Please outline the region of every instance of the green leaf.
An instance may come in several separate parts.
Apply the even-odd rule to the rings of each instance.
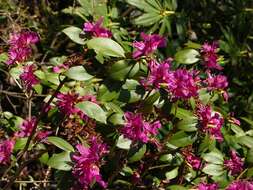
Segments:
[[[178,107],[174,105],[173,105],[171,110],[171,114],[175,115],[177,118],[182,119],[191,118],[195,117],[196,118],[192,112],[182,108]]]
[[[151,13],[145,13],[134,20],[135,24],[138,25],[149,26],[154,24],[158,22],[162,19],[162,17],[159,13],[153,12]]]
[[[102,108],[98,105],[95,103],[88,101],[83,101],[85,102],[81,102],[76,105],[76,107],[82,110],[85,114],[91,118],[95,119],[97,121],[104,123],[106,123],[106,114]]]
[[[93,76],[87,73],[83,66],[74,66],[76,67],[72,67],[65,72],[65,75],[70,78],[74,80],[83,81],[89,80],[93,78]]]
[[[63,62],[67,60],[67,56],[59,56],[57,57],[53,57],[49,59],[49,63],[55,66],[59,65],[65,63]]]
[[[201,49],[201,44],[190,41],[188,41],[185,45],[189,48],[197,49]]]
[[[190,190],[188,188],[178,185],[172,185],[168,187],[168,190]]]
[[[234,124],[231,124],[231,130],[235,133],[237,137],[244,136],[246,135],[244,131],[240,128],[241,127]]]
[[[187,117],[184,119],[178,122],[176,126],[178,127],[178,129],[188,132],[196,131],[197,130],[196,126],[198,122],[198,121],[197,117],[193,116],[194,117]]]
[[[116,113],[112,115],[111,115],[108,120],[114,125],[122,125],[126,122],[123,120],[123,114],[121,113]]]
[[[177,147],[183,147],[187,146],[191,144],[195,141],[195,138],[193,138],[189,135],[187,134],[183,131],[180,131],[176,133],[170,138],[169,143]]]
[[[123,167],[121,172],[119,173],[124,176],[129,176],[133,175],[134,172],[130,167],[126,166],[124,167]]]
[[[245,121],[247,123],[252,127],[253,127],[253,121],[245,117],[241,117],[241,119]]]
[[[81,36],[79,36],[82,31],[83,30],[79,28],[74,26],[70,26],[70,27],[63,29],[62,32],[66,34],[71,40],[79,44],[83,45],[85,44],[84,40],[79,37]]]
[[[126,2],[140,9],[145,11],[146,12],[155,12],[159,13],[160,11],[160,10],[152,6],[144,0],[126,0]]]
[[[43,154],[39,159],[40,162],[44,164],[48,164],[47,163],[49,159],[49,155],[47,151],[46,153]]]
[[[248,149],[247,157],[246,158],[246,162],[251,163],[253,163],[253,149],[252,147],[249,151]]]
[[[0,63],[3,62],[3,63],[7,62],[8,58],[8,54],[6,53],[1,53],[0,56]]]
[[[100,85],[97,97],[98,99],[99,100],[103,102],[109,102],[115,99],[119,96],[119,92],[118,92],[120,87],[114,87],[113,85],[109,85],[107,86],[103,84],[101,85]]]
[[[15,151],[24,149],[25,146],[28,138],[26,137],[24,138],[18,138],[15,143],[14,149]]]
[[[59,137],[53,136],[51,136],[47,138],[47,141],[53,144],[59,148],[66,151],[74,152],[74,150],[73,146],[63,139]]]
[[[165,162],[171,162],[173,158],[172,154],[166,154],[162,155],[159,159],[160,161]]]
[[[193,49],[186,49],[178,51],[175,55],[175,61],[178,63],[187,64],[191,64],[195,63],[200,60],[199,59],[198,56],[200,56],[199,52],[197,50]]]
[[[146,151],[146,145],[144,144],[134,155],[129,158],[129,163],[135,162],[141,160],[144,155]]]
[[[224,160],[222,155],[221,153],[216,151],[211,151],[213,152],[208,153],[203,156],[203,159],[207,162],[220,165],[223,165]]]
[[[23,68],[22,67],[18,65],[18,66],[11,68],[9,72],[11,76],[15,79],[19,79],[19,77],[22,73],[23,72]]]
[[[125,53],[122,47],[116,42],[111,39],[107,38],[92,38],[94,39],[89,40],[87,44],[88,48],[93,49],[94,49],[97,54],[101,54],[105,56],[120,57],[125,57],[124,53]]]
[[[110,74],[109,75],[111,79],[122,81],[126,78],[132,78],[139,70],[139,64],[129,65],[126,60],[121,60],[112,65],[111,69],[109,71]]]
[[[178,167],[174,168],[174,169],[170,171],[165,173],[166,178],[169,180],[176,178],[178,175]]]
[[[244,145],[248,147],[249,148],[253,148],[253,137],[247,136],[241,136],[237,138],[239,144],[240,143],[242,145]]]
[[[248,169],[247,173],[247,177],[252,178],[253,176],[253,167],[252,167]]]
[[[119,148],[127,150],[131,149],[130,148],[130,146],[132,142],[131,140],[123,137],[123,135],[120,135],[117,142],[116,146]]]
[[[69,171],[72,167],[67,163],[71,162],[70,153],[71,152],[64,152],[57,154],[53,154],[51,158],[48,160],[47,165],[53,168],[60,170]]]
[[[221,165],[213,164],[206,164],[202,171],[207,174],[209,175],[216,176],[220,176],[224,173],[224,169]]]

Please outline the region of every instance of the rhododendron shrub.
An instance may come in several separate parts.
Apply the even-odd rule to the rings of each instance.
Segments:
[[[20,101],[18,112],[15,106],[11,109],[5,106],[1,113],[3,132],[0,136],[0,168],[1,180],[0,187],[5,190],[18,188],[17,181],[35,180],[39,188],[78,189],[195,189],[203,190],[231,189],[253,190],[252,180],[253,132],[248,128],[242,128],[236,114],[229,111],[226,106],[229,102],[230,95],[229,80],[223,72],[223,60],[218,41],[204,41],[182,44],[181,48],[174,48],[172,36],[165,34],[159,34],[137,28],[127,28],[122,21],[112,18],[109,13],[99,16],[91,15],[78,24],[63,29],[65,40],[74,48],[62,55],[56,56],[44,52],[40,47],[47,39],[47,34],[40,35],[38,31],[28,28],[10,31],[9,39],[6,43],[6,57],[1,68],[8,76],[9,86],[2,90]]]

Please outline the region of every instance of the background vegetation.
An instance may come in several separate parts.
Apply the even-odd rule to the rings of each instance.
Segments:
[[[16,70],[9,71],[5,63],[7,59],[9,33],[28,28],[39,33],[41,39],[39,44],[34,49],[33,61],[37,63],[38,68],[42,70],[61,63],[68,57],[74,53],[82,53],[85,58],[85,66],[87,71],[103,81],[94,81],[85,84],[87,88],[77,90],[93,93],[94,84],[99,89],[98,100],[107,102],[106,106],[107,110],[118,110],[117,106],[108,103],[113,95],[126,81],[124,77],[132,72],[116,74],[109,78],[106,71],[113,72],[112,65],[119,58],[103,59],[80,42],[85,36],[73,35],[75,29],[65,30],[70,27],[82,28],[84,22],[95,21],[104,16],[104,25],[112,31],[114,40],[122,46],[126,53],[126,57],[130,59],[133,48],[131,44],[133,40],[140,40],[139,36],[140,32],[151,33],[156,33],[167,37],[168,43],[167,47],[160,50],[159,57],[162,59],[173,56],[184,47],[198,48],[203,42],[218,41],[220,46],[219,54],[222,55],[219,61],[224,68],[223,73],[228,77],[229,85],[229,103],[219,99],[212,104],[224,115],[233,114],[241,121],[241,128],[245,131],[250,131],[253,126],[253,35],[253,0],[200,0],[196,1],[182,0],[60,0],[1,0],[0,5],[0,107],[1,115],[0,120],[0,138],[8,137],[21,123],[20,118],[26,118],[28,113],[27,102],[21,98],[22,92],[13,80],[17,74]],[[123,171],[112,163],[101,170],[106,175],[110,184],[109,188],[115,189],[124,187],[129,188],[166,188],[167,182],[160,180],[166,171],[160,171],[156,177],[156,163],[149,163],[155,168],[146,177],[143,183],[132,187],[131,182],[135,172],[130,168],[136,168],[141,162],[148,162],[148,156],[140,162],[133,163]],[[48,75],[48,79],[43,77],[41,86],[36,89],[37,95],[33,100],[32,115],[36,115],[40,111],[44,98],[53,93],[57,86],[53,75]],[[44,179],[45,174],[48,170],[47,166],[35,165],[30,167],[21,173],[20,180],[29,180]],[[59,171],[55,171],[48,179],[54,181],[50,184],[53,189],[57,186],[61,189],[68,188],[72,179],[70,173]],[[252,178],[252,157],[249,161],[249,154],[252,155],[253,141],[253,135],[249,132],[249,142],[245,142],[247,149],[236,145],[231,141],[231,147],[238,148],[240,152],[248,162],[247,168],[250,168],[245,178]],[[119,138],[112,129],[100,129],[103,125],[98,125],[98,131],[107,138],[107,143],[111,145],[113,140]],[[53,128],[61,123],[59,113],[50,113],[49,118],[43,118],[43,122],[47,123],[49,119]],[[115,163],[120,163],[126,153],[122,150],[118,150],[113,154],[109,154]],[[126,101],[126,95],[121,92],[119,101],[124,102],[124,108],[128,109],[134,105],[135,100],[130,99]],[[34,184],[20,183],[14,187],[23,186],[28,189],[33,187],[46,189],[48,184]],[[168,174],[171,184],[178,184],[183,183],[182,177],[170,178],[173,173],[174,164],[169,170],[173,172]],[[60,131],[61,137],[75,143],[76,139],[72,137],[75,133]],[[195,172],[192,178],[182,186],[194,187],[200,180],[193,184],[199,175]],[[145,148],[141,147],[134,147],[132,151],[144,155],[146,147],[144,153],[139,153]],[[160,138],[169,131],[172,124],[168,122],[168,128],[162,132]],[[231,179],[227,179],[221,185],[224,189]],[[219,147],[221,151],[228,151],[226,147]],[[153,147],[147,147],[151,152],[152,154]],[[174,67],[180,68],[184,66],[174,65]],[[17,150],[24,148],[21,144]],[[116,177],[121,172],[122,177]],[[94,190],[100,187],[94,185]],[[149,179],[154,183],[148,184]],[[141,72],[136,76],[143,76]],[[35,173],[38,169],[42,173]],[[111,94],[102,94],[107,91]],[[198,65],[192,67],[199,69]],[[49,150],[54,152],[55,148]],[[165,165],[164,170],[168,171]],[[141,161],[141,157],[136,160]],[[121,155],[117,158],[116,154]]]

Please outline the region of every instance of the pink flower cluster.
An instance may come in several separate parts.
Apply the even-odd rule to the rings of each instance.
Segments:
[[[25,87],[27,90],[31,90],[33,86],[39,83],[39,81],[35,75],[34,72],[35,66],[33,65],[27,65],[26,67],[25,65],[23,72],[20,76],[20,78],[23,82],[25,86]]]
[[[199,76],[195,76],[195,72],[191,72],[185,69],[179,69],[177,70],[172,72],[171,75],[170,79],[168,83],[168,92],[169,90],[172,94],[172,98],[173,97],[177,99],[180,98],[184,99],[188,99],[191,97],[199,96],[198,95],[198,88],[197,84],[199,80]]]
[[[205,68],[206,67],[210,69],[215,69],[220,70],[224,69],[218,64],[218,54],[217,56],[218,43],[216,42],[214,42],[210,44],[208,43],[204,43],[201,49],[201,52],[203,56],[205,64]]]
[[[170,58],[159,64],[157,61],[153,60],[152,59],[149,63],[149,68],[150,72],[147,78],[146,79],[142,79],[141,83],[144,87],[148,87],[151,86],[156,88],[157,89],[161,87],[162,86],[164,86],[167,91],[171,93],[172,97],[173,98],[178,99],[182,98],[183,99],[189,99],[187,98],[198,96],[198,83],[200,79],[197,75],[197,73],[193,71],[189,71],[185,69],[180,69],[173,71],[170,70],[170,66],[172,59]]]
[[[21,130],[16,133],[15,136],[20,137],[26,137],[30,136],[37,122],[36,118],[34,117],[33,116],[30,120],[28,119],[23,121],[20,127]]]
[[[213,76],[209,73],[208,74],[208,78],[204,81],[207,85],[208,90],[212,91],[213,90],[225,90],[228,86],[228,84],[227,77],[223,75],[219,75]]]
[[[65,94],[61,93],[58,93],[57,96],[58,99],[56,103],[60,111],[64,114],[68,116],[72,115],[77,114],[82,117],[83,115],[82,111],[79,110],[81,109],[76,108],[75,105],[80,102],[85,101],[91,101],[95,103],[97,103],[96,99],[97,98],[91,95],[81,96],[80,97],[78,93],[70,92],[69,92]]]
[[[90,185],[92,185],[95,181],[99,184],[104,188],[106,188],[107,184],[107,183],[103,181],[102,176],[101,177],[99,166],[100,168],[101,162],[102,156],[103,156],[107,153],[108,153],[106,145],[104,144],[99,143],[96,137],[92,137],[90,143],[90,147],[85,147],[79,143],[76,147],[78,151],[79,152],[72,156],[74,163],[73,171],[72,172],[74,177],[77,178],[80,186],[79,190],[80,189],[89,189]]]
[[[159,89],[163,83],[164,84],[167,86],[167,82],[168,83],[171,76],[170,76],[169,72],[171,60],[172,59],[168,59],[163,62],[159,64],[156,60],[151,60],[149,63],[149,68],[150,72],[148,77],[147,78],[142,80],[141,82],[144,87],[148,87],[151,86],[157,88],[155,89]]]
[[[166,45],[166,40],[165,38],[161,36],[156,34],[150,35],[148,35],[142,32],[141,35],[141,39],[142,37],[143,41],[137,42],[133,42],[133,47],[137,49],[133,52],[133,58],[136,59],[142,56],[147,56],[152,53],[158,48],[161,47],[165,47]]]
[[[185,155],[185,158],[186,160],[191,166],[194,170],[199,170],[201,167],[201,159],[193,154],[191,153],[189,153]]]
[[[84,23],[84,27],[83,30],[84,32],[89,34],[94,37],[99,37],[110,38],[112,37],[112,33],[107,29],[103,27],[102,26],[103,20],[104,20],[102,16],[96,23],[92,23],[90,22]]]
[[[201,182],[198,186],[198,190],[218,190],[218,184],[216,183],[210,183],[210,184],[202,182],[202,184]]]
[[[151,140],[150,137],[150,136],[155,135],[158,133],[158,129],[161,128],[161,123],[158,121],[153,122],[155,123],[149,123],[143,120],[143,117],[141,113],[138,113],[126,112],[124,115],[126,122],[124,126],[121,130],[121,133],[127,138],[134,141],[140,141],[144,143],[146,143]]]
[[[242,173],[243,168],[243,164],[244,164],[241,158],[237,155],[236,151],[232,150],[230,153],[231,158],[229,160],[225,160],[224,162],[224,166],[231,172],[231,175],[235,175],[240,173],[241,171]]]
[[[5,140],[1,142],[0,143],[0,164],[6,165],[9,164],[10,160],[11,154],[14,148],[15,142],[14,140]]]
[[[229,185],[226,189],[227,190],[253,190],[253,182],[251,181],[241,180],[237,180],[239,181],[235,181]]]
[[[202,131],[208,133],[218,141],[221,142],[223,141],[223,137],[221,131],[222,125],[223,127],[224,120],[221,115],[217,112],[212,111],[210,106],[200,105],[199,105],[197,110],[197,114],[200,122],[201,128]]]
[[[12,33],[10,36],[9,42],[10,48],[8,54],[9,59],[8,60],[6,64],[10,65],[11,64],[22,62],[26,60],[32,53],[31,45],[36,43],[39,41],[39,37],[37,33],[36,32],[26,31],[22,31],[18,33]]]

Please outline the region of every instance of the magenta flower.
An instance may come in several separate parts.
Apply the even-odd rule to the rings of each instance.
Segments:
[[[107,29],[103,27],[102,28],[103,18],[102,16],[96,23],[92,23],[90,22],[84,23],[84,26],[83,31],[88,33],[92,36],[96,37],[100,37],[111,38],[112,37],[112,33]]]
[[[20,78],[23,82],[25,86],[25,87],[27,90],[31,90],[33,86],[39,83],[39,81],[35,75],[34,74],[34,67],[35,69],[34,65],[27,65],[29,66],[25,66],[23,72],[20,76]]]
[[[61,93],[57,94],[57,97],[58,99],[56,103],[58,107],[62,113],[69,116],[69,115],[74,114],[79,112],[79,109],[75,107],[76,104],[82,101],[82,98],[80,98],[79,94],[73,92],[69,92],[66,94]]]
[[[205,64],[205,67],[212,69],[222,70],[223,69],[218,63],[218,54],[217,56],[218,43],[216,42],[211,43],[213,44],[205,43],[204,43],[201,49],[201,52],[203,56]]]
[[[58,65],[53,67],[52,71],[53,69],[53,72],[57,73],[61,73],[63,71],[68,69],[69,67],[69,65],[67,64],[63,64],[65,63]]]
[[[30,136],[37,122],[36,118],[34,117],[32,117],[30,121],[29,119],[23,121],[23,122],[20,127],[21,130],[16,133],[15,136],[20,137],[26,137]]]
[[[212,184],[204,183],[203,182],[198,185],[198,190],[218,190],[218,184],[216,183],[210,183]]]
[[[229,122],[234,124],[238,126],[242,125],[241,124],[239,120],[231,116],[230,116],[228,120]],[[231,115],[233,115],[232,113]]]
[[[169,90],[172,94],[172,97],[177,99],[181,98],[184,99],[188,99],[192,97],[198,96],[198,88],[197,84],[199,80],[199,77],[195,76],[194,77],[195,73],[194,72],[190,72],[185,69],[178,69],[178,70],[171,72],[171,74],[168,83],[168,92]]]
[[[208,78],[204,81],[207,85],[208,90],[225,90],[228,86],[228,84],[227,77],[223,75],[212,76],[209,72],[208,74]]]
[[[200,105],[198,107],[197,114],[200,122],[201,128],[202,131],[208,133],[218,141],[221,142],[223,141],[223,137],[221,131],[222,126],[224,122],[224,120],[218,112],[214,112],[212,111],[210,106]]]
[[[133,53],[133,58],[136,59],[144,55],[147,56],[152,53],[158,48],[161,47],[165,47],[166,45],[166,40],[165,38],[161,36],[156,34],[150,35],[148,35],[142,32],[141,34],[141,38],[145,41],[137,42],[133,42],[133,47],[137,49]]]
[[[243,168],[243,164],[244,164],[242,160],[237,154],[235,150],[232,150],[230,153],[231,158],[229,160],[225,160],[224,162],[224,166],[231,172],[231,175],[236,175],[240,173],[241,171],[242,173]]]
[[[10,140],[5,140],[1,142],[0,143],[0,164],[6,165],[9,164],[11,156],[11,154],[14,148],[15,142],[16,141]]]
[[[35,136],[35,139],[40,142],[47,142],[47,137],[54,132],[50,131],[40,131],[36,133],[38,134]]]
[[[141,113],[136,113],[126,112],[124,115],[126,122],[124,126],[121,130],[121,132],[124,136],[125,137],[130,139],[134,141],[140,141],[146,143],[149,141],[150,141],[150,136],[155,135],[158,133],[158,129],[161,128],[161,125],[159,121],[155,121],[154,123],[149,123],[144,121]]]
[[[151,86],[157,88],[155,89],[159,89],[162,84],[166,84],[165,85],[168,83],[170,76],[169,72],[171,61],[171,59],[170,58],[159,64],[156,60],[151,60],[149,63],[149,68],[150,72],[148,77],[147,78],[142,80],[141,82],[144,87],[148,87]]]
[[[79,93],[69,92],[65,94],[61,93],[57,94],[57,96],[58,100],[57,100],[56,104],[61,112],[66,115],[68,116],[72,115],[77,114],[82,117],[84,116],[82,111],[74,106],[76,105],[76,104],[83,101],[91,101],[95,103],[97,103],[96,99],[97,98],[91,95],[79,96]]]
[[[226,189],[227,190],[253,190],[253,182],[251,181],[241,180],[237,180],[239,181],[235,181],[230,184]]]
[[[198,157],[190,153],[187,153],[185,156],[186,161],[189,163],[194,170],[199,170],[201,167],[201,159]]]
[[[9,60],[5,63],[9,65],[12,64],[19,62],[22,62],[26,60],[32,53],[31,45],[36,43],[39,41],[39,37],[37,33],[35,32],[27,31],[23,31],[19,33],[12,33],[10,36],[9,42],[10,48],[8,54]]]
[[[87,189],[95,182],[99,183],[104,189],[105,187],[106,189],[107,183],[103,181],[102,176],[101,177],[99,166],[101,165],[101,161],[102,157],[103,156],[107,153],[108,153],[106,145],[104,144],[99,143],[96,137],[91,137],[90,147],[85,147],[79,143],[76,147],[78,151],[78,153],[73,156],[74,165],[72,173],[75,178],[77,178],[80,185],[82,189]]]

